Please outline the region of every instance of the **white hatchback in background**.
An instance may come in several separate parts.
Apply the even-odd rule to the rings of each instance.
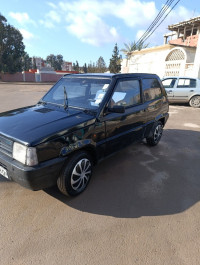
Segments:
[[[168,98],[169,102],[173,103],[187,103],[191,104],[189,105],[196,108],[200,107],[200,79],[187,77],[167,77],[162,79],[163,86],[164,86],[167,93]]]

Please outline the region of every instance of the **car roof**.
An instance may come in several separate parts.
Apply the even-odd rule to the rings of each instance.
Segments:
[[[167,77],[163,77],[162,80],[164,79],[175,78],[183,78],[194,79],[198,79],[198,78],[186,76],[165,76]]]
[[[155,74],[143,73],[120,73],[116,74],[112,73],[85,73],[83,74],[69,74],[65,75],[65,77],[68,76],[86,77],[91,77],[108,78],[114,78],[112,77],[119,78],[131,78],[129,77],[136,78],[142,78],[149,77],[147,78],[151,77],[153,78],[157,77],[155,78],[159,77]]]

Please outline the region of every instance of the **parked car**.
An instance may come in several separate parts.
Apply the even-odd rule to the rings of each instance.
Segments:
[[[66,75],[57,82],[36,105],[5,112],[0,115],[0,174],[6,178],[14,181],[30,189],[35,190],[43,189],[57,184],[61,192],[66,195],[75,196],[82,192],[88,184],[92,175],[93,166],[100,160],[107,156],[132,143],[140,141],[146,138],[147,143],[152,146],[156,145],[160,141],[164,126],[168,118],[168,103],[166,93],[158,76],[151,74],[78,74],[76,75]]]
[[[191,107],[199,108],[200,106],[200,79],[187,77],[169,77],[162,79],[163,86],[164,86],[167,93],[168,98],[169,102],[173,103],[189,103]]]

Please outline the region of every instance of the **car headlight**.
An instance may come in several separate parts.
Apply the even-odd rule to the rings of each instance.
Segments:
[[[33,166],[38,164],[38,160],[37,155],[36,148],[32,147],[28,147],[23,145],[16,142],[14,142],[13,149],[13,158],[22,163],[25,165],[29,166]]]

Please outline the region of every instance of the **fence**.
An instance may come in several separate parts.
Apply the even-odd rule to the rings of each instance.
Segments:
[[[68,74],[73,73],[78,73],[74,71],[72,72],[63,72],[63,73],[59,71],[58,73],[47,73],[39,72],[41,73],[35,72],[36,73],[31,72],[27,72],[17,73],[13,74],[5,73],[0,74],[0,81],[5,82],[56,82],[63,76],[68,73]]]

